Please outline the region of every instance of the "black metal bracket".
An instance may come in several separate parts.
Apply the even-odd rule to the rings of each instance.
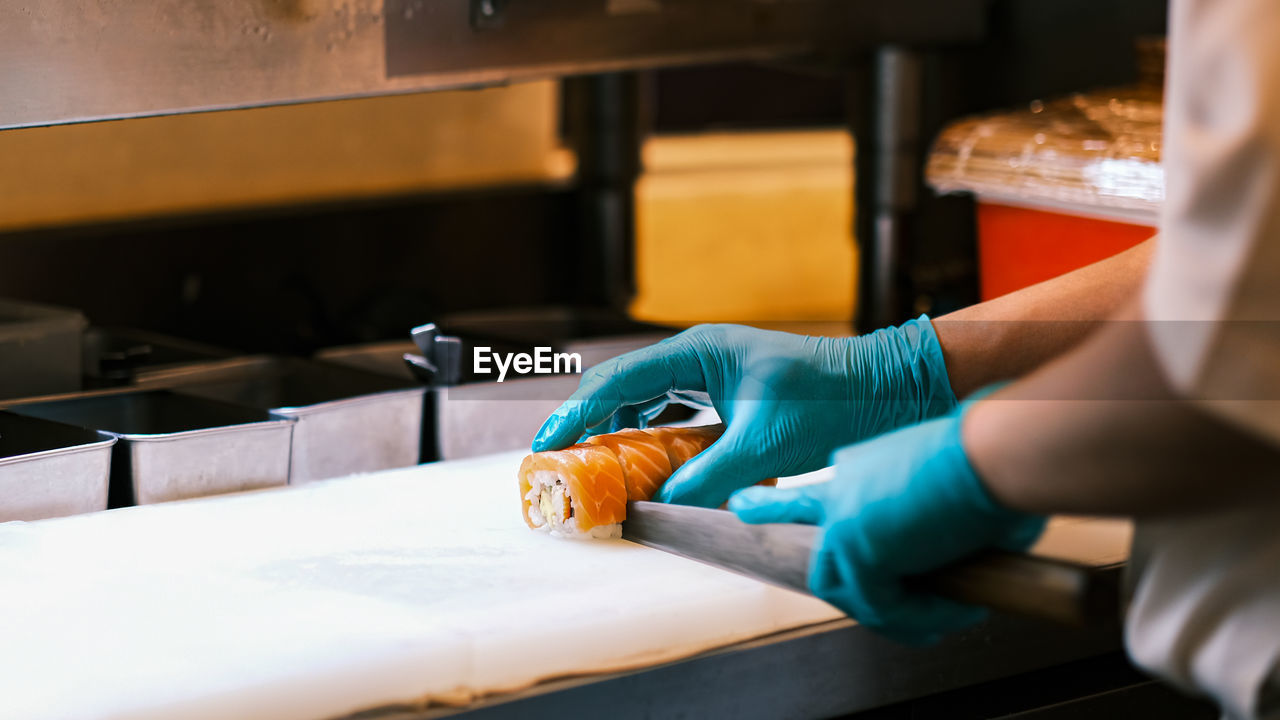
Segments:
[[[431,386],[446,386],[458,384],[461,376],[461,366],[462,344],[459,338],[441,334],[435,323],[428,323],[411,329],[410,335],[422,355],[405,353],[404,360],[411,372],[421,381]]]

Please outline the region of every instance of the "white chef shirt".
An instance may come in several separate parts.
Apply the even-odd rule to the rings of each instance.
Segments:
[[[1280,446],[1280,0],[1171,0],[1163,158],[1167,193],[1153,262],[1142,301],[1154,349],[1164,372],[1178,392],[1230,423]],[[1137,583],[1128,618],[1125,643],[1138,664],[1179,685],[1212,695],[1232,718],[1280,717],[1280,706],[1260,700],[1276,685],[1277,659],[1280,655],[1280,505],[1261,502],[1198,517],[1139,523],[1134,555]]]

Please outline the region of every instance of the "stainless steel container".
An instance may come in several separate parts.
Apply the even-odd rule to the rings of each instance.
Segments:
[[[114,437],[81,428],[0,411],[0,522],[16,520],[35,520],[105,510],[108,506],[108,483]]]
[[[112,458],[112,506],[153,503],[284,485],[289,477],[292,422],[263,411],[162,391],[151,391],[25,405],[14,408],[15,413],[101,431],[118,439]]]
[[[510,380],[500,383],[477,383],[432,389],[440,458],[446,461],[529,447],[536,432],[551,413],[578,387],[579,379],[575,374]]]
[[[424,455],[424,460],[453,460],[528,447],[534,435],[544,421],[578,386],[581,377],[575,374],[508,379],[502,383],[476,382],[430,389],[431,398],[427,428],[435,428],[423,440],[424,448],[435,448]],[[412,378],[403,359],[404,354],[420,352],[411,342],[390,341],[379,343],[332,348],[318,353],[317,357],[331,363],[355,367],[397,378]],[[580,353],[583,370],[608,359],[659,341],[670,334],[646,333],[566,340],[547,340],[557,351]],[[470,347],[465,347],[463,365],[467,368],[472,361]],[[481,343],[464,337],[464,346]],[[506,326],[496,329],[511,331]]]
[[[422,461],[459,459],[527,447],[536,431],[550,414],[577,388],[580,379],[576,374],[508,380],[502,383],[488,382],[428,388],[428,414],[424,429]],[[316,357],[331,363],[364,369],[391,377],[413,378],[402,356],[420,351],[413,343],[392,341],[365,345],[339,347],[321,351]]]
[[[25,397],[75,391],[80,388],[82,334],[88,322],[78,311],[30,303],[0,299],[0,398]]]
[[[415,465],[419,459],[426,389],[417,383],[331,364],[287,358],[259,357],[224,363],[199,371],[208,382],[200,383],[201,376],[195,373],[189,379],[198,384],[183,385],[179,392],[265,410],[296,421],[293,434],[290,483],[297,483]]]

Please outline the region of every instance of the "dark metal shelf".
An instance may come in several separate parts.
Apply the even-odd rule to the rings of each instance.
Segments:
[[[917,45],[976,41],[983,34],[988,0],[785,0],[387,0],[385,4],[368,0],[225,0],[215,3],[192,3],[185,0],[34,0],[0,9],[0,124],[2,128],[223,109],[506,83],[514,80],[720,61],[845,52],[887,43]]]

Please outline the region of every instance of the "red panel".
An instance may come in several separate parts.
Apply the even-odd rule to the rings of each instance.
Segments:
[[[1139,225],[1074,216],[1053,212],[985,203],[978,203],[977,213],[981,291],[982,299],[987,300],[1048,279],[1108,257],[1131,247],[1153,236],[1156,229]]]

